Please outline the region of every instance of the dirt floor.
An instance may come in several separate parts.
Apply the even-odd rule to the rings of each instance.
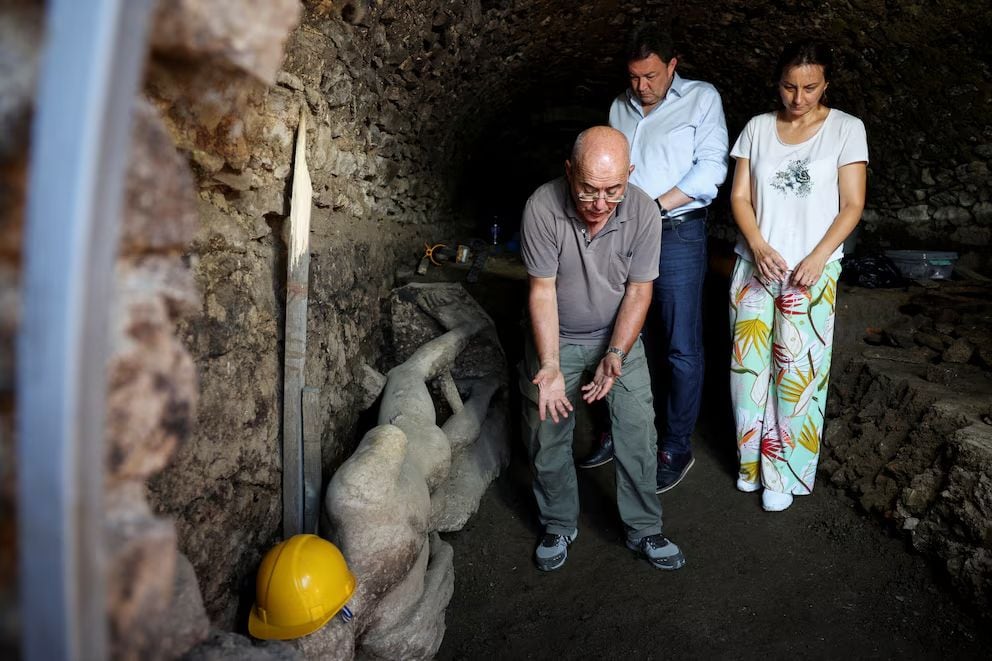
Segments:
[[[532,554],[539,530],[529,485],[530,475],[522,451],[485,497],[479,511],[461,532],[444,536],[454,547],[456,588],[447,612],[447,631],[438,659],[542,659],[583,658],[688,659],[881,659],[988,658],[992,637],[979,632],[980,624],[956,605],[926,562],[853,510],[843,497],[822,486],[783,513],[766,513],[760,507],[760,494],[743,494],[734,489],[733,447],[705,434],[695,440],[697,463],[680,486],[662,496],[665,532],[683,548],[688,564],[676,573],[656,570],[627,550],[615,506],[613,464],[580,473],[581,514],[578,537],[562,570],[545,574],[533,567]]]
[[[860,514],[848,498],[823,484],[783,513],[765,513],[760,506],[760,493],[742,494],[735,489],[735,452],[726,396],[709,385],[694,445],[696,464],[681,485],[663,496],[665,533],[683,549],[688,564],[676,573],[656,570],[627,550],[616,508],[613,464],[578,473],[582,509],[578,537],[562,570],[544,574],[533,566],[532,555],[539,531],[530,485],[530,472],[520,439],[515,439],[512,464],[486,494],[478,512],[461,532],[443,535],[455,550],[455,593],[447,611],[447,631],[438,659],[557,659],[586,658],[683,659],[885,659],[990,658],[992,639],[987,626],[957,603],[942,583],[939,573],[876,523]],[[582,414],[574,448],[576,456],[585,456],[593,436]],[[516,336],[503,338],[512,361]],[[725,283],[717,282],[714,300],[722,299]],[[708,346],[719,345],[719,337],[709,337]],[[717,372],[706,383],[722,383]]]

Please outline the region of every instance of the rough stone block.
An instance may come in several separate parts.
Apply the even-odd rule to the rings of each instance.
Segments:
[[[174,590],[177,554],[175,530],[170,522],[150,516],[144,503],[138,502],[128,509],[115,508],[108,512],[105,528],[106,547],[108,551],[106,584],[112,658],[123,660],[165,659],[160,643],[158,627],[169,611]]]
[[[950,343],[952,338],[935,333],[925,332],[919,331],[914,336],[915,342],[921,345],[942,353]]]
[[[900,209],[897,214],[899,220],[908,223],[918,223],[928,221],[931,215],[929,205],[916,205]]]
[[[362,410],[366,410],[370,408],[378,398],[386,384],[387,378],[382,374],[367,364],[363,364],[361,368],[359,384],[362,390],[361,398],[358,403]]]
[[[956,206],[945,206],[937,209],[934,213],[934,219],[941,222],[947,222],[953,225],[959,225],[967,223],[971,219],[971,215],[967,209]]]
[[[118,267],[117,293],[111,325],[112,354],[109,369],[107,424],[107,468],[109,481],[147,478],[162,469],[168,462],[176,445],[186,440],[194,419],[198,394],[196,370],[190,355],[174,336],[174,315],[197,299],[189,272],[175,260],[150,256],[137,262],[121,261]]]
[[[209,60],[240,69],[269,84],[275,83],[275,75],[283,58],[283,49],[290,31],[296,26],[301,16],[300,3],[296,0],[160,0],[149,39],[156,52],[171,57],[178,57],[194,60]]]
[[[927,360],[926,356],[914,351],[909,351],[892,347],[876,346],[863,350],[862,354],[866,359],[875,360],[884,360],[917,364],[926,364]]]
[[[970,359],[974,352],[974,347],[965,338],[958,338],[943,352],[942,357],[943,360],[950,363],[967,363]]]
[[[320,80],[326,66],[337,61],[333,47],[326,36],[318,31],[308,30],[295,30],[290,34],[287,44],[285,59],[282,65],[285,70],[298,77],[305,86],[319,89]]]
[[[978,202],[972,209],[973,216],[979,224],[988,225],[992,225],[992,202]]]
[[[135,104],[134,121],[126,181],[125,200],[120,249],[121,254],[136,254],[167,251],[180,252],[186,249],[193,238],[199,223],[197,215],[193,179],[187,162],[177,151],[168,132],[154,107],[142,98]]]

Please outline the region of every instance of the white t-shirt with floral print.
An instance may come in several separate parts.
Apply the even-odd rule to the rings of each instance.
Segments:
[[[867,139],[863,121],[836,109],[831,108],[824,122],[815,135],[802,143],[792,145],[781,142],[776,127],[776,112],[771,112],[753,117],[747,124],[731,150],[731,157],[749,161],[752,200],[760,233],[785,260],[791,270],[810,253],[823,237],[839,212],[838,168],[852,163],[868,161]],[[754,259],[743,237],[739,237],[735,250],[737,254],[750,261]],[[843,257],[842,245],[826,260],[830,262]]]

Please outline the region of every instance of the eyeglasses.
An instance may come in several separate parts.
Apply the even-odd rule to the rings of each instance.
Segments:
[[[594,202],[602,198],[608,203],[613,204],[622,202],[625,198],[625,194],[611,195],[605,192],[599,193],[578,192],[576,197],[583,202]]]

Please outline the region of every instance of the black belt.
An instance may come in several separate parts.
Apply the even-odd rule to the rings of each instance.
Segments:
[[[707,217],[707,208],[699,208],[687,212],[674,217],[669,217],[663,218],[663,229],[673,229],[684,223],[697,220],[705,220]]]

